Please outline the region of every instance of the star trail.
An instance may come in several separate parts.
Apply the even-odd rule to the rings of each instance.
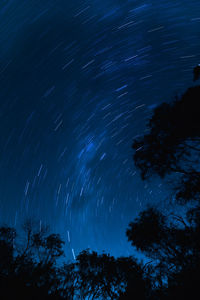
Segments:
[[[196,0],[187,1],[183,0],[148,0],[144,1],[128,0],[45,0],[2,0],[0,4],[0,189],[0,211],[1,223],[7,223],[19,227],[24,218],[31,217],[44,224],[49,224],[53,232],[60,232],[66,242],[65,249],[67,258],[74,259],[81,250],[90,248],[99,252],[103,250],[117,256],[131,254],[133,250],[127,241],[125,231],[130,221],[149,203],[155,202],[159,204],[168,193],[159,181],[142,182],[133,164],[131,147],[134,137],[144,133],[146,123],[154,108],[163,101],[170,101],[175,95],[184,92],[187,86],[192,85],[192,70],[200,61],[200,3]]]

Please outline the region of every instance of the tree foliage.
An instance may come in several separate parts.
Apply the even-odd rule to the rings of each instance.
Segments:
[[[133,146],[134,152],[134,159],[135,165],[139,170],[143,179],[147,179],[153,175],[157,175],[163,178],[169,175],[173,174],[178,181],[176,188],[176,194],[177,200],[186,201],[199,198],[200,194],[200,170],[199,166],[200,150],[200,86],[195,86],[188,89],[181,97],[177,97],[172,103],[163,103],[155,109],[153,115],[147,125],[148,129],[148,133],[134,140]]]
[[[58,267],[57,260],[64,254],[63,247],[64,243],[58,234],[50,234],[46,228],[39,228],[30,220],[24,223],[23,228],[24,232],[23,244],[18,240],[16,232],[13,228],[6,227],[0,227],[0,283],[1,293],[5,297],[2,299],[14,299],[17,297],[20,299],[50,299],[54,300],[73,299],[128,299],[127,293],[133,292],[137,295],[141,295],[141,299],[145,299],[144,295],[147,293],[146,283],[148,282],[144,275],[143,267],[132,257],[125,257],[115,258],[107,254],[97,254],[96,252],[87,250],[81,252],[77,257],[75,263],[66,263],[62,264]]]
[[[200,283],[200,244],[199,240],[200,232],[200,170],[199,166],[200,150],[200,86],[193,86],[186,91],[181,97],[177,97],[172,103],[164,103],[156,108],[148,124],[148,131],[145,135],[135,139],[133,144],[135,165],[139,170],[143,180],[147,179],[153,175],[157,175],[161,178],[171,175],[175,183],[173,187],[177,201],[182,204],[186,204],[189,200],[195,200],[195,205],[186,209],[185,215],[176,212],[168,214],[152,207],[141,212],[134,222],[130,223],[126,233],[131,244],[151,259],[150,263],[147,267],[149,274],[154,283],[150,299],[196,299],[200,297],[199,287]],[[200,78],[200,69],[198,65],[194,70],[194,82]]]

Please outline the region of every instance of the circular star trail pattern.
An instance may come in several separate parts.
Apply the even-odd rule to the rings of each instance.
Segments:
[[[150,183],[142,182],[133,164],[131,147],[134,137],[145,133],[145,125],[154,108],[163,101],[170,101],[174,95],[182,93],[192,82],[192,69],[200,60],[200,5],[198,0],[184,1],[150,0],[145,1],[117,0],[48,0],[44,1],[30,0],[2,0],[0,4],[0,171],[0,221],[18,227],[26,217],[36,218],[42,224],[50,224],[52,231],[61,233],[66,242],[65,248],[67,258],[72,259],[82,250],[88,248],[98,251],[104,250],[116,256],[131,254],[133,250],[126,240],[125,232],[128,224],[147,203],[159,203],[167,196],[159,182]]]

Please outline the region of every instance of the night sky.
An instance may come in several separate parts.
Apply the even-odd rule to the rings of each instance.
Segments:
[[[103,250],[115,256],[132,254],[133,250],[125,235],[126,227],[148,203],[164,203],[167,193],[162,184],[157,179],[150,183],[142,182],[132,160],[133,151],[131,147],[134,137],[145,133],[145,125],[153,110],[160,102],[172,100],[176,94],[180,94],[189,86],[193,85],[192,78],[192,68],[200,62],[200,0],[139,0],[0,0],[0,213],[1,223],[19,227],[23,220],[30,216],[42,224],[50,224],[52,232],[59,232],[65,240],[66,257],[71,260],[83,249],[90,248],[99,252]]]

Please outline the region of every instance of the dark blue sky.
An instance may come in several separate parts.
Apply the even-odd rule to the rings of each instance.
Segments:
[[[50,224],[52,231],[61,233],[66,242],[66,254],[69,259],[87,247],[99,251],[104,250],[114,255],[129,255],[133,250],[126,240],[125,231],[129,222],[150,202],[162,203],[166,196],[166,192],[158,182],[148,183],[142,182],[133,165],[131,144],[135,136],[144,133],[146,122],[154,107],[163,101],[170,101],[175,94],[179,94],[192,84],[192,69],[200,60],[200,4],[198,0],[159,0],[136,1],[126,0],[44,0],[2,0],[0,4],[0,213],[1,221],[18,227],[25,217],[32,216],[40,222]]]

